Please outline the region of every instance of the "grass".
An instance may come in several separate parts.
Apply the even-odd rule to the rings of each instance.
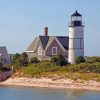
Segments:
[[[90,63],[84,63],[72,65],[60,66],[55,65],[49,62],[41,62],[37,64],[30,64],[26,67],[21,67],[21,68],[17,70],[18,76],[34,77],[40,78],[41,77],[45,77],[57,79],[60,78],[68,78],[74,80],[79,80],[77,79],[86,80],[91,80],[100,81],[100,62]]]

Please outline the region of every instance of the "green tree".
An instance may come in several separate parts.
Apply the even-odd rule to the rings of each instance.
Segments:
[[[20,54],[16,53],[13,57],[12,60],[12,64],[13,64],[18,67],[19,66],[27,66],[28,62],[28,57],[27,53],[23,52],[25,53]]]
[[[22,60],[28,60],[28,56],[26,52],[24,52],[20,55]]]
[[[84,62],[85,62],[85,61],[84,57],[80,56],[76,58],[76,63],[78,64]]]
[[[11,60],[12,64],[15,64],[16,62],[16,60],[20,59],[20,55],[21,54],[17,53],[11,56]]]
[[[21,66],[27,66],[28,64],[28,57],[27,53],[23,52],[20,56],[19,62]]]

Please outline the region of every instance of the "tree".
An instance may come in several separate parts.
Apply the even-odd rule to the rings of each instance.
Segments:
[[[11,56],[11,60],[12,64],[15,64],[16,63],[16,59],[17,61],[20,57],[20,55],[21,54],[17,53]]]
[[[28,57],[27,53],[23,52],[20,56],[19,62],[21,66],[27,66],[28,62]]]
[[[84,57],[80,56],[76,58],[76,63],[78,64],[84,62],[85,62],[85,61]]]
[[[62,55],[62,54],[54,56],[51,58],[51,62],[57,65],[62,66],[66,65],[67,63],[67,62],[63,56]]]
[[[25,53],[19,54],[17,53],[13,56],[12,63],[13,64],[16,66],[27,66],[28,62],[28,57],[27,53],[23,52]]]
[[[33,64],[38,63],[41,62],[36,58],[38,57],[33,57],[30,59],[30,63],[35,63]]]
[[[28,62],[28,56],[26,52],[24,52],[20,55],[22,60],[27,60]]]

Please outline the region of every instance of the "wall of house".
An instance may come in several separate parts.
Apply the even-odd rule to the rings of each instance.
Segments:
[[[51,57],[55,55],[52,55],[52,47],[57,47],[57,55],[62,54],[67,60],[68,58],[68,52],[64,52],[61,47],[60,47],[56,41],[57,40],[53,40],[53,41],[45,52],[43,49],[40,41],[39,39],[38,42],[36,50],[33,52],[27,52],[27,53],[29,57],[29,59],[33,57],[36,57],[40,60],[50,60]],[[41,47],[42,49],[42,55],[38,55],[38,48]],[[68,51],[68,50],[67,49],[67,51]]]
[[[45,55],[45,53],[42,47],[40,40],[38,40],[38,42],[36,50],[33,52],[27,52],[27,53],[29,57],[29,59],[33,57],[37,57],[39,60],[42,60]],[[41,47],[42,51],[42,55],[38,55],[38,48]]]
[[[68,52],[64,52],[61,48],[56,41],[55,39],[48,48],[45,53],[46,53],[46,56],[51,56],[49,57],[53,56],[52,53],[52,47],[57,47],[57,55],[62,54],[67,60],[68,58]]]

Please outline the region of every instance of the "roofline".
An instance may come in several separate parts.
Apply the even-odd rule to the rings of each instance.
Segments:
[[[34,51],[24,51],[27,52],[34,53]]]
[[[54,40],[56,40],[56,41],[61,48],[64,52],[67,52],[67,50],[65,49],[55,35],[54,38],[52,41],[48,46],[48,47],[47,46],[45,50],[49,49],[48,48]]]
[[[38,37],[42,36],[45,37],[70,37],[68,36],[59,36],[61,35],[56,36],[52,35],[54,36],[47,36],[39,35]]]
[[[56,40],[61,48],[63,48],[61,49],[65,52],[68,50],[65,49],[57,38],[56,36]]]

